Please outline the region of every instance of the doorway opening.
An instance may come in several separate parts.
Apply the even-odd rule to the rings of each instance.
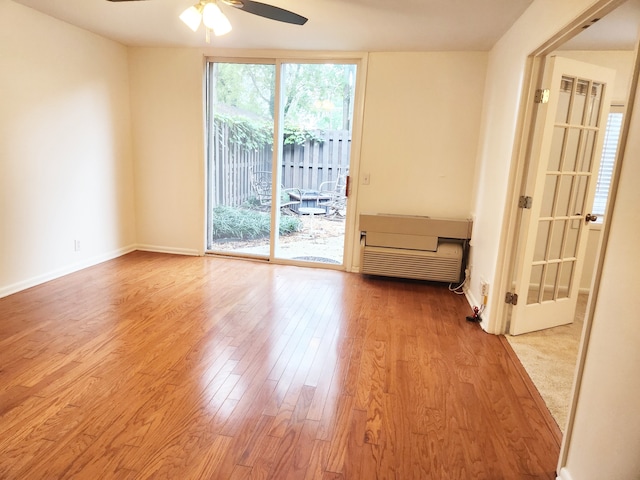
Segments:
[[[349,184],[354,108],[358,62],[268,61],[244,61],[216,59],[207,63],[207,252],[252,257],[270,260],[320,264],[324,266],[343,267]]]
[[[516,336],[507,335],[507,340],[537,387],[549,410],[561,431],[565,431],[573,381],[590,289],[594,275],[595,261],[599,254],[599,247],[606,204],[608,199],[624,113],[624,105],[612,105],[608,119],[602,156],[596,189],[596,195],[592,211],[598,218],[587,231],[587,242],[585,263],[581,277],[576,307],[571,322],[565,325]]]
[[[543,397],[562,432],[570,430],[572,395],[575,381],[579,382],[581,361],[579,357],[579,349],[582,342],[587,342],[590,329],[590,295],[597,291],[597,273],[602,237],[605,228],[602,224],[601,206],[597,222],[590,223],[584,234],[586,238],[585,263],[582,275],[575,280],[579,283],[576,293],[577,306],[571,309],[571,319],[567,325],[507,338],[512,347]],[[582,33],[547,54],[566,57],[576,60],[609,67],[618,71],[611,101],[612,106],[609,121],[620,120],[625,111],[619,107],[627,101],[632,82],[633,72],[637,59],[634,50],[637,40],[637,26],[640,21],[640,1],[630,0],[608,14]],[[603,38],[600,33],[613,25],[619,30],[624,27],[621,23],[635,25],[633,37],[627,48],[614,48],[611,44],[605,45],[592,39]],[[554,295],[562,297],[568,289],[557,288],[553,290],[543,278],[541,271],[531,276],[524,289],[530,289],[538,279],[535,299],[523,297],[522,305],[539,303]],[[598,188],[609,180],[606,190],[608,194],[613,174],[612,163],[604,164],[597,177]],[[508,324],[506,330],[514,333],[513,323],[518,321],[516,307],[507,307]],[[598,206],[597,201],[580,214],[594,213]],[[559,272],[551,276],[561,282],[563,278]],[[556,173],[548,171],[544,173],[549,178]],[[610,153],[605,145],[603,158]],[[539,265],[550,258],[540,257]],[[516,274],[508,281],[515,285]],[[618,138],[609,142],[617,146]],[[550,241],[544,246],[551,247],[554,242]],[[579,212],[575,209],[569,215]],[[516,255],[523,255],[522,249]],[[569,233],[577,233],[574,228]]]

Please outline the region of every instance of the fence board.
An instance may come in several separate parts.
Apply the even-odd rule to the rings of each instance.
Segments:
[[[250,183],[251,171],[271,171],[272,148],[270,144],[256,150],[246,149],[241,145],[230,142],[231,132],[228,124],[216,124],[214,130],[212,151],[213,155],[213,166],[210,173],[213,205],[239,206],[253,197]],[[316,191],[323,182],[336,180],[339,174],[348,172],[350,149],[350,137],[348,131],[324,131],[322,142],[309,140],[301,145],[284,145],[282,155],[282,183],[285,188],[298,188]]]

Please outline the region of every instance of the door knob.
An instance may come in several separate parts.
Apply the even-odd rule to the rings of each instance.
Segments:
[[[597,220],[598,217],[595,215],[588,213],[585,217],[585,223],[593,222]]]

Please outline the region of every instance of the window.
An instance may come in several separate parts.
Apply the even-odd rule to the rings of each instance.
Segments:
[[[611,107],[606,126],[602,156],[600,165],[593,206],[592,213],[598,216],[597,223],[601,223],[605,212],[610,189],[615,161],[617,153],[622,124],[624,112],[624,106],[615,105]]]

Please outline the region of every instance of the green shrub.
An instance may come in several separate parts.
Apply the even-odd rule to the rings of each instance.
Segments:
[[[269,236],[270,221],[270,217],[269,213],[249,209],[221,206],[213,208],[213,239],[233,239],[246,240],[264,238]],[[279,231],[280,235],[287,235],[302,230],[302,221],[297,217],[282,215],[280,219],[280,226]]]

